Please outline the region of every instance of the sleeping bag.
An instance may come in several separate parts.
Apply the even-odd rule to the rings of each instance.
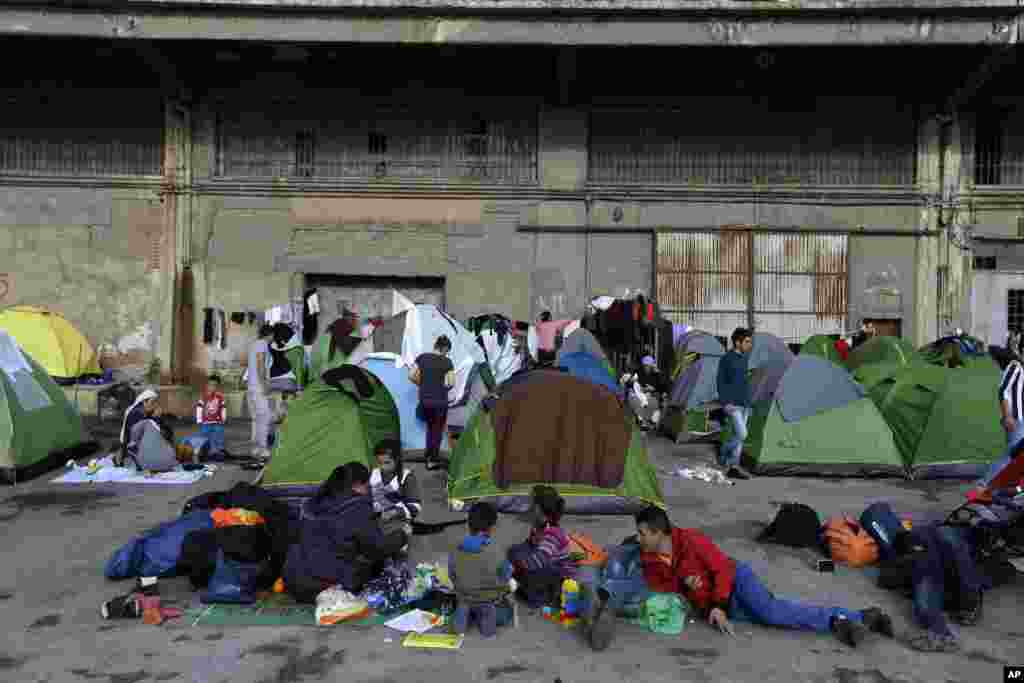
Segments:
[[[114,580],[141,577],[167,577],[175,575],[185,536],[192,531],[213,528],[213,521],[209,510],[196,510],[148,531],[117,550],[107,562],[104,571],[106,578]]]

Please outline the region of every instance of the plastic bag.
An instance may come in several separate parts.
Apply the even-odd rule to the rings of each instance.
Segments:
[[[223,550],[218,550],[216,567],[206,590],[202,592],[200,598],[202,603],[251,604],[257,602],[256,590],[258,579],[268,569],[265,560],[258,563],[245,563],[226,557]]]
[[[315,614],[317,625],[333,625],[349,619],[359,619],[369,614],[369,607],[366,600],[358,597],[338,586],[334,586],[323,591],[317,596]]]
[[[631,621],[647,628],[652,632],[670,635],[678,635],[684,630],[689,610],[689,606],[680,595],[673,593],[653,593],[643,603],[640,614]]]

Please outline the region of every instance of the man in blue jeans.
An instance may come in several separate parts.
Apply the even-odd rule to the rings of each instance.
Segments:
[[[751,478],[740,466],[740,462],[743,444],[748,434],[747,427],[751,412],[751,392],[747,376],[748,364],[748,355],[752,348],[752,333],[744,328],[737,328],[733,333],[731,339],[733,349],[729,351],[721,358],[717,373],[717,386],[718,398],[726,414],[732,422],[734,432],[732,438],[722,444],[718,460],[720,466],[725,469],[726,476],[737,479],[747,479]]]
[[[898,551],[913,553],[911,569],[913,610],[914,619],[925,631],[909,640],[912,649],[928,652],[949,652],[959,649],[959,640],[949,625],[945,612],[950,611],[955,622],[965,626],[975,625],[981,620],[983,591],[991,586],[991,581],[980,572],[973,558],[970,528],[942,525],[927,525],[902,534],[897,543]],[[947,604],[947,596],[953,597],[953,604]]]

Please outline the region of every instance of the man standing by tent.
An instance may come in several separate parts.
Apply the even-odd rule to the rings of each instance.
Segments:
[[[268,443],[270,426],[273,419],[269,402],[269,385],[267,357],[269,353],[269,340],[273,331],[272,326],[265,324],[260,328],[258,338],[250,345],[248,355],[247,380],[248,387],[247,394],[248,407],[252,421],[252,435],[253,447],[252,454],[257,457],[266,457],[268,453]]]
[[[748,355],[752,348],[752,334],[747,328],[736,328],[731,337],[733,348],[724,355],[719,364],[717,375],[717,387],[718,395],[724,411],[732,420],[734,432],[732,438],[722,444],[719,456],[719,463],[726,471],[726,476],[737,479],[749,479],[750,477],[740,466],[740,462],[743,444],[748,434],[747,425],[751,413],[750,404],[751,392],[747,376],[748,362]]]
[[[990,347],[990,353],[1002,371],[998,392],[1001,417],[1000,423],[1007,435],[1007,448],[1003,456],[992,465],[983,478],[976,483],[975,495],[982,493],[1000,472],[1013,458],[1017,446],[1024,438],[1024,370],[1019,359],[1011,350],[997,347]]]
[[[416,415],[427,423],[427,430],[425,460],[427,469],[432,470],[440,467],[440,449],[447,418],[449,389],[454,385],[454,365],[448,356],[453,345],[447,336],[442,335],[436,340],[433,353],[424,353],[419,355],[410,374],[410,380],[419,387],[419,403]]]

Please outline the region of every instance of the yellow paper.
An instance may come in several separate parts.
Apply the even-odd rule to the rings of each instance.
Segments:
[[[460,649],[464,639],[464,635],[454,634],[433,634],[427,633],[419,634],[414,632],[407,635],[403,641],[403,646],[408,647],[413,647],[437,649]]]

